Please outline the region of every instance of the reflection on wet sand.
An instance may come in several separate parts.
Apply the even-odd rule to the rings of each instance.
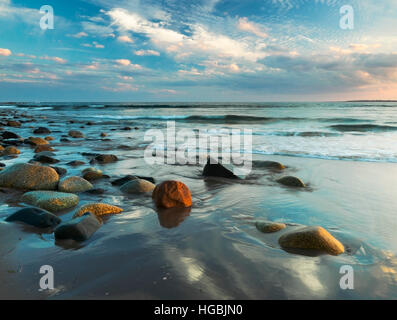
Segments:
[[[162,227],[169,229],[177,227],[189,216],[191,211],[191,207],[187,208],[179,208],[163,209],[159,209],[157,210],[159,222]]]

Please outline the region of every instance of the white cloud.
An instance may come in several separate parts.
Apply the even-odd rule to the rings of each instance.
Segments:
[[[249,19],[245,17],[246,18],[240,18],[238,22],[238,27],[240,30],[254,34],[257,36],[261,38],[266,38],[268,37],[267,33],[260,29],[262,29],[262,28],[256,24],[247,20]]]
[[[0,56],[10,56],[12,53],[9,49],[0,48]]]
[[[158,51],[152,50],[140,50],[133,52],[136,54],[134,55],[143,56],[160,56],[160,53]]]
[[[59,57],[54,57],[44,56],[40,58],[40,59],[53,61],[58,63],[63,64],[67,63],[67,60],[64,59]]]
[[[126,35],[122,35],[124,36],[119,36],[117,39],[118,41],[128,43],[132,43],[134,42],[133,39]]]
[[[115,60],[116,63],[122,66],[127,66],[131,65],[131,61],[127,59],[119,59]]]
[[[77,38],[89,37],[87,36],[89,35],[85,32],[81,32],[77,33],[73,35],[72,36],[72,37]]]

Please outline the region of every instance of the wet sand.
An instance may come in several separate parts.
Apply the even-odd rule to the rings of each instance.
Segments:
[[[2,275],[0,299],[281,299],[397,299],[397,241],[395,212],[396,212],[397,164],[324,160],[274,156],[255,156],[255,160],[279,161],[288,167],[281,173],[261,168],[255,169],[246,180],[236,182],[202,178],[202,165],[177,166],[173,165],[149,166],[143,159],[143,128],[126,132],[115,126],[73,124],[37,118],[34,123],[24,123],[21,128],[5,128],[26,138],[33,135],[31,131],[41,125],[50,128],[55,139],[51,144],[55,149],[56,158],[62,161],[56,165],[68,169],[67,176],[81,175],[81,170],[91,166],[88,158],[82,152],[116,153],[120,160],[114,164],[94,165],[112,178],[95,181],[95,187],[107,190],[103,195],[80,194],[80,206],[90,202],[101,202],[117,205],[125,210],[122,214],[109,217],[101,228],[86,242],[79,244],[56,243],[52,233],[46,234],[23,225],[6,223],[4,219],[22,205],[19,201],[20,192],[0,193],[0,271]],[[128,174],[154,177],[158,183],[169,179],[182,181],[191,189],[194,207],[177,215],[158,212],[149,196],[126,195],[109,182]],[[328,230],[345,245],[346,252],[340,256],[312,255],[285,251],[277,244],[280,235],[300,225],[320,225]],[[55,272],[55,290],[51,292],[39,292],[39,270],[42,265],[51,265]],[[351,265],[355,272],[355,289],[345,291],[339,287],[339,268],[344,265]],[[263,234],[254,227],[255,220],[268,220],[287,223],[287,228],[274,234]],[[275,181],[283,175],[299,176],[310,188],[302,191],[279,186]],[[33,158],[33,149],[26,145],[20,147],[21,155],[15,159],[1,159],[7,166],[17,162],[26,162]],[[61,135],[73,129],[84,131],[86,138],[60,143]],[[63,221],[70,220],[76,210],[72,209],[59,215]],[[73,160],[83,160],[86,164],[80,167],[70,167],[65,164]],[[100,139],[99,132],[108,132],[107,139]]]

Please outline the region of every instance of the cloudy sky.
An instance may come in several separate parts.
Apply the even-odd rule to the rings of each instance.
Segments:
[[[0,101],[320,101],[355,99],[397,99],[397,0],[142,0],[68,0],[0,0]],[[354,10],[354,30],[340,29],[340,7],[350,4]],[[52,5],[54,12],[54,29],[41,30],[40,22],[44,14],[39,12],[42,5]]]

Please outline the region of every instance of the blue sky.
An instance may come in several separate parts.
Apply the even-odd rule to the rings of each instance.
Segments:
[[[244,0],[125,0],[47,1],[0,0],[0,101],[307,101],[361,99],[397,99],[397,1],[393,0]],[[344,5],[351,5],[354,10],[354,30],[344,30],[339,27],[340,9]],[[52,6],[55,14],[53,30],[41,30],[40,23],[43,14],[38,11],[43,4]]]

